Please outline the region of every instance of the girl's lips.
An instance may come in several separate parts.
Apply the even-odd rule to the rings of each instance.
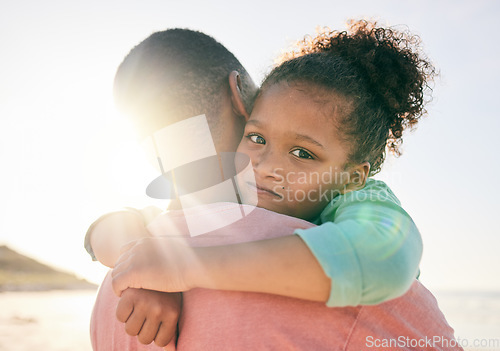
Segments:
[[[271,195],[272,197],[276,197],[282,200],[283,196],[275,192],[270,189],[266,188],[254,183],[248,182],[247,183],[251,189],[255,189],[258,195]]]

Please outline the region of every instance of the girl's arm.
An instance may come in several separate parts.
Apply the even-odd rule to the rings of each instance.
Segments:
[[[132,243],[118,261],[113,272],[113,287],[118,296],[128,287],[141,288],[162,291],[185,291],[196,287],[214,289],[269,293],[316,301],[327,302],[330,289],[330,280],[303,241],[296,234],[283,237],[224,246],[204,247],[190,247],[179,239],[162,237],[148,238]]]
[[[328,301],[327,306],[354,306],[362,304],[376,304],[401,295],[408,289],[416,277],[422,250],[420,234],[414,223],[387,187],[377,181],[362,192],[353,192],[325,209],[322,220],[332,220],[314,228],[294,230],[299,235],[291,235],[293,230],[273,236],[289,236],[240,244],[199,248],[188,247],[185,242],[169,238],[145,240],[129,246],[130,250],[122,255],[113,274],[114,289],[118,294],[129,286],[164,291],[183,291],[196,287],[269,293],[318,301]],[[245,229],[256,232],[269,231],[274,234],[284,231],[283,216],[268,211],[266,216],[252,221],[254,226]],[[238,233],[243,229],[237,226],[240,221],[223,229],[227,232]]]
[[[378,304],[403,295],[414,282],[417,276],[423,249],[419,230],[411,218],[401,206],[399,201],[385,183],[370,178],[363,189],[345,194],[337,198],[325,208],[321,216],[322,225],[306,230],[299,229],[295,231],[308,246],[331,281],[330,295],[327,306],[350,306]]]
[[[132,241],[151,236],[145,226],[146,221],[148,216],[155,216],[161,210],[148,208],[142,211],[135,210],[135,209],[128,208],[123,210],[109,213],[101,217],[90,226],[85,237],[85,247],[94,260],[97,260],[104,265],[112,268],[120,255],[120,248],[124,245]]]
[[[212,289],[233,290],[268,293],[309,300],[324,302],[328,300],[331,282],[312,253],[299,236],[295,235],[234,245],[230,247],[223,246],[203,248],[199,249],[199,256],[204,264],[187,276],[191,286],[199,286]]]

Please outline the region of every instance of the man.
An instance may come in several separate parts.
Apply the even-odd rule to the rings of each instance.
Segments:
[[[211,127],[213,140],[218,153],[235,150],[242,136],[246,111],[250,110],[258,90],[251,78],[239,61],[226,48],[209,36],[195,31],[179,29],[172,29],[155,33],[135,47],[127,56],[119,68],[115,80],[115,98],[117,106],[130,117],[140,139],[151,135],[165,126],[191,116],[206,115]],[[176,328],[179,311],[178,298],[173,294],[168,294],[130,289],[122,299],[122,306],[126,306],[129,300],[144,298],[148,303],[144,307],[163,308],[163,325],[170,324],[173,328],[154,330],[142,326],[144,319],[136,312],[132,318],[124,317],[127,322],[125,327],[115,319],[115,312],[118,300],[113,294],[107,277],[102,285],[94,308],[91,326],[92,343],[95,350],[138,350],[160,349],[154,345],[145,346],[154,339],[158,345],[165,346],[172,337]],[[111,247],[119,240],[127,241],[137,239],[133,237],[122,238],[120,228],[130,228],[134,225],[137,213],[121,212],[119,220],[114,226],[117,238],[106,236],[104,241],[91,244],[95,251],[96,246]],[[114,252],[109,258],[96,252],[98,260],[112,268],[119,252]],[[86,247],[90,252],[90,234],[96,230],[108,230],[102,227],[101,218],[92,225],[86,237]],[[128,337],[124,331],[139,337]],[[105,215],[108,220],[113,220],[112,215]],[[98,240],[99,236],[93,235],[92,240]],[[142,228],[134,227],[139,233]],[[130,216],[124,218],[123,214]]]
[[[340,308],[328,308],[321,303],[306,300],[326,301],[331,283],[313,256],[301,241],[291,235],[296,227],[309,228],[303,221],[259,209],[239,221],[222,228],[222,238],[203,236],[187,239],[194,245],[216,245],[275,237],[283,237],[293,251],[292,257],[301,257],[301,262],[308,262],[292,270],[297,278],[292,280],[301,294],[288,295],[307,299],[299,300],[274,295],[195,289],[184,294],[184,311],[180,326],[179,349],[280,349],[285,348],[308,349],[358,349],[362,347],[386,347],[382,341],[404,337],[396,347],[411,348],[410,340],[420,340],[424,337],[439,336],[448,341],[453,341],[453,333],[439,311],[432,295],[416,281],[404,297],[375,306]],[[115,80],[115,94],[118,105],[138,122],[137,129],[144,135],[150,135],[170,124],[183,121],[192,116],[206,115],[217,153],[234,151],[241,137],[244,123],[257,90],[245,70],[228,51],[211,38],[199,33],[183,30],[172,30],[154,34],[132,50],[120,67]],[[153,340],[159,345],[165,345],[172,333],[172,325],[178,313],[176,295],[161,295],[161,299],[175,302],[166,304],[165,311],[174,310],[168,321],[139,312],[141,306],[152,305],[151,299],[141,305],[140,301],[159,293],[129,289],[123,294],[118,306],[118,317],[126,323],[127,333],[137,336],[144,344]],[[92,327],[94,349],[126,349],[121,341],[124,336],[113,317],[113,308],[117,301],[110,298],[109,278],[101,289],[94,311]],[[167,216],[154,221],[149,229],[159,236],[168,228],[182,232],[183,223],[175,223]],[[127,338],[128,349],[139,349],[143,347]]]

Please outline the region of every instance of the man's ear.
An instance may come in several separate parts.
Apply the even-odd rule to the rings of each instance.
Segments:
[[[342,192],[344,194],[348,192],[362,189],[365,185],[370,172],[371,167],[369,162],[364,162],[358,165],[357,165],[350,169],[348,178]]]
[[[229,82],[231,99],[233,111],[236,115],[245,117],[246,122],[250,116],[248,111],[246,110],[242,95],[241,88],[241,81],[240,74],[236,71],[231,71],[229,75]]]

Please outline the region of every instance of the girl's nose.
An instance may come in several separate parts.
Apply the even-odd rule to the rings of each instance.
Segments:
[[[277,156],[274,152],[269,149],[251,158],[251,159],[255,174],[261,179],[268,178],[273,178],[280,179],[281,177],[279,174],[281,160]]]

